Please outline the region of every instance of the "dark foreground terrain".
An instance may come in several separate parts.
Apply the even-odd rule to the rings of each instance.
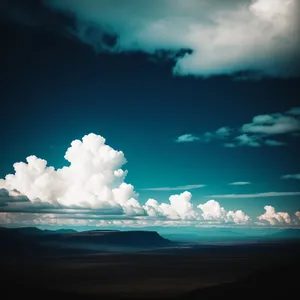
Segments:
[[[136,231],[130,232],[108,231],[94,231],[79,233],[72,231],[62,231],[58,232],[44,231],[35,228],[7,229],[2,228],[0,232],[1,248],[0,266],[1,270],[1,294],[13,299],[20,297],[32,299],[50,299],[70,297],[74,299],[179,299],[202,299],[223,298],[236,299],[253,297],[257,299],[269,299],[291,295],[295,290],[297,295],[299,288],[299,272],[300,244],[297,238],[276,239],[266,242],[230,244],[226,246],[176,243],[163,238],[155,232]]]

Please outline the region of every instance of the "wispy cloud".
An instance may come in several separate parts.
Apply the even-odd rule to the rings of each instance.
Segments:
[[[173,187],[163,187],[147,188],[140,189],[142,190],[159,191],[170,191],[183,190],[187,190],[201,188],[205,187],[207,185],[201,184],[197,184],[193,185],[188,185]]]
[[[243,134],[236,137],[235,137],[231,143],[224,143],[224,147],[231,148],[243,146],[253,147],[256,148],[265,145],[273,147],[283,146],[287,145],[287,143],[280,141],[279,141],[272,139],[268,139],[264,140],[265,137],[257,135],[243,133]]]
[[[293,179],[300,180],[300,174],[286,174],[288,175],[284,175],[280,178],[285,179]]]
[[[177,138],[175,141],[175,142],[180,143],[185,143],[197,141],[200,139],[199,137],[195,136],[192,134],[185,134],[183,135],[182,135],[178,137]]]
[[[274,147],[278,146],[282,146],[287,145],[287,143],[275,140],[268,139],[264,141],[265,144],[269,146],[274,146]]]
[[[252,183],[248,182],[244,182],[240,181],[242,182],[234,182],[228,184],[230,185],[248,185]]]
[[[256,147],[260,147],[261,145],[258,137],[254,136],[250,136],[246,134],[242,134],[242,135],[236,137],[235,139],[237,143],[238,146],[243,146]]]
[[[299,196],[300,194],[300,192],[266,192],[264,193],[245,194],[229,194],[213,195],[207,196],[205,197],[212,198],[220,198],[218,199],[225,198],[223,199],[230,198],[235,198],[239,199],[246,198],[256,198],[271,197],[290,196]]]
[[[178,137],[175,141],[175,142],[180,143],[193,142],[198,141],[205,142],[209,142],[213,140],[222,140],[226,139],[231,135],[232,131],[231,127],[225,126],[215,130],[217,131],[206,132],[203,134],[196,135],[192,134],[185,134]]]
[[[232,133],[232,129],[230,127],[226,126],[222,127],[221,127],[215,131],[211,132],[207,132],[205,133],[201,136],[201,140],[205,142],[209,142],[213,140],[220,139],[224,139],[228,138],[231,134]]]
[[[238,146],[236,144],[232,143],[225,143],[222,145],[226,148],[235,148]]]

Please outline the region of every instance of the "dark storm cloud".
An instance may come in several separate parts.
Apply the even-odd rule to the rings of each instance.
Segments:
[[[138,51],[154,54],[161,50],[175,52],[184,49],[191,49],[175,59],[174,73],[181,75],[209,76],[221,74],[231,74],[245,71],[249,71],[260,76],[289,77],[299,75],[299,69],[296,62],[299,62],[299,19],[298,15],[299,5],[299,0],[231,0],[197,1],[193,0],[177,1],[166,0],[144,1],[130,0],[126,1],[92,0],[49,0],[44,2],[50,7],[73,16],[76,20],[76,28],[71,31],[81,41],[92,46],[97,50],[117,52]]]

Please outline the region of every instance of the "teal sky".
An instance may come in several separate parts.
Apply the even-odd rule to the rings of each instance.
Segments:
[[[282,179],[282,175],[300,175],[299,143],[300,139],[299,100],[300,71],[294,67],[300,62],[295,54],[289,62],[283,59],[285,52],[272,57],[274,63],[258,60],[245,58],[233,60],[230,48],[226,64],[218,66],[215,59],[211,63],[211,69],[204,69],[203,62],[194,57],[192,67],[183,61],[179,72],[176,56],[199,51],[179,40],[160,45],[158,39],[145,36],[146,40],[139,40],[134,30],[128,31],[117,23],[115,15],[119,8],[107,7],[108,17],[99,15],[99,19],[93,21],[98,27],[105,21],[114,28],[114,33],[106,32],[101,26],[101,34],[107,34],[118,51],[105,40],[94,42],[95,37],[86,31],[84,37],[77,32],[69,36],[66,26],[75,26],[75,20],[64,15],[65,11],[72,11],[78,18],[77,29],[87,24],[91,7],[80,8],[68,1],[34,4],[29,1],[27,5],[14,1],[5,8],[7,12],[20,11],[29,23],[23,18],[12,18],[9,13],[1,19],[1,32],[6,46],[1,49],[1,67],[7,71],[1,78],[1,99],[5,99],[1,119],[2,137],[0,163],[0,179],[13,172],[14,162],[24,161],[30,154],[47,160],[49,166],[60,168],[67,164],[64,155],[72,140],[81,139],[85,134],[93,133],[103,136],[110,147],[124,152],[127,162],[123,167],[129,171],[125,181],[133,185],[139,196],[139,201],[143,206],[150,197],[167,204],[171,195],[185,192],[186,188],[171,190],[148,190],[160,188],[199,185],[206,185],[200,188],[188,189],[192,194],[192,202],[196,206],[212,199],[218,201],[227,211],[240,209],[253,218],[263,214],[265,205],[271,205],[279,212],[288,212],[292,217],[300,208],[300,182],[298,178]],[[269,192],[295,194],[263,197],[256,195]],[[253,120],[254,116],[266,116],[271,120],[263,122]],[[254,194],[247,197],[221,197],[230,194]],[[215,132],[224,126],[229,131],[223,136]],[[216,7],[211,7],[211,13],[225,8],[216,2]],[[140,6],[135,13],[143,18],[144,14]],[[139,48],[132,49],[131,39],[135,41]],[[42,21],[38,16],[42,12],[48,17]],[[244,185],[229,185],[235,182],[250,182]],[[6,212],[5,206],[0,203],[1,212]],[[236,1],[229,2],[232,8]],[[128,1],[128,8],[134,1]],[[217,56],[220,49],[214,49]],[[260,43],[256,50],[260,52]],[[85,11],[83,16],[78,11]],[[180,24],[184,29],[187,24]]]

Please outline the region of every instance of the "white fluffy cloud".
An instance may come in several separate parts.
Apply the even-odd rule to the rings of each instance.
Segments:
[[[54,206],[75,207],[98,209],[122,208],[126,214],[139,214],[143,213],[143,209],[135,198],[137,196],[132,185],[128,184],[123,181],[127,173],[120,168],[126,161],[123,152],[117,151],[105,144],[105,139],[94,134],[90,134],[83,137],[82,141],[78,140],[73,141],[65,154],[65,158],[71,165],[56,170],[52,167],[47,167],[47,162],[34,156],[27,157],[27,163],[20,162],[14,164],[15,174],[8,174],[5,179],[5,184],[9,190],[17,190],[22,194],[27,196],[32,203],[47,203]]]
[[[159,204],[155,199],[149,199],[144,206],[144,208],[149,216],[154,217],[165,217],[172,220],[196,220],[200,223],[204,221],[214,221],[218,223],[225,223],[232,222],[238,224],[245,224],[250,221],[250,217],[246,215],[243,211],[239,210],[235,212],[231,211],[227,212],[224,208],[220,206],[219,202],[214,200],[210,200],[203,204],[197,206],[198,210],[194,207],[190,200],[191,200],[192,194],[188,192],[185,192],[178,195],[173,195],[169,197],[170,204],[163,203]]]
[[[204,220],[222,220],[226,219],[226,212],[223,207],[220,206],[219,202],[218,202],[214,200],[210,200],[205,203],[198,206],[202,211],[202,216]]]
[[[171,195],[169,199],[171,207],[181,218],[182,219],[193,219],[197,218],[197,214],[194,210],[193,206],[190,201],[192,196],[192,194],[191,193],[186,191],[187,192],[184,192],[179,195]]]
[[[238,210],[234,212],[233,211],[229,211],[227,214],[227,216],[228,220],[232,221],[237,224],[245,224],[249,222],[250,221],[250,217],[247,215],[241,210]]]
[[[297,211],[295,214],[297,222],[299,222],[300,220],[300,211]]]
[[[288,213],[286,212],[276,212],[274,207],[268,205],[264,207],[265,211],[265,213],[259,216],[258,219],[261,221],[265,221],[271,224],[271,225],[284,224],[289,224],[291,223],[291,219]]]
[[[166,217],[170,219],[181,219],[186,220],[191,219],[195,220],[199,217],[198,213],[194,209],[193,204],[190,202],[192,195],[190,192],[186,191],[178,195],[171,195],[169,198],[170,205],[165,203],[159,204],[155,199],[150,199],[145,203],[144,208],[148,215],[155,217]]]
[[[207,76],[218,74],[230,74],[242,71],[252,71],[263,75],[284,77],[297,75],[299,71],[294,63],[299,57],[298,17],[297,13],[299,2],[295,0],[231,0],[227,1],[219,0],[208,1],[204,0],[187,0],[183,1],[163,0],[146,1],[132,0],[127,1],[93,0],[49,0],[44,2],[51,7],[67,13],[72,13],[76,18],[76,27],[71,32],[83,42],[92,46],[97,50],[117,52],[128,51],[141,51],[152,54],[159,50],[176,51],[183,49],[190,49],[183,55],[175,58],[174,72],[181,75],[189,74]],[[105,38],[107,34],[116,37],[115,42],[111,43]]]
[[[219,202],[218,202],[214,200],[210,200],[205,203],[198,206],[202,211],[202,216],[204,220],[214,221],[225,222],[233,222],[237,224],[244,224],[249,222],[250,221],[250,217],[240,210],[227,212],[224,208],[220,206]]]

